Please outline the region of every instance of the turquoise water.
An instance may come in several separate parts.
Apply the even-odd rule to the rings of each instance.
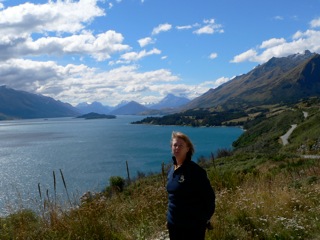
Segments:
[[[32,201],[39,201],[38,183],[40,185],[43,198],[47,190],[49,196],[53,196],[54,190],[53,172],[55,172],[58,195],[65,195],[65,191],[60,173],[60,168],[63,173],[69,193],[73,199],[78,199],[85,191],[101,191],[109,182],[110,176],[127,176],[126,167],[126,160],[129,166],[130,176],[134,177],[138,171],[146,173],[153,172],[160,172],[162,162],[170,164],[171,158],[169,143],[172,131],[180,131],[186,133],[194,143],[196,152],[194,158],[195,162],[199,156],[208,157],[219,148],[232,148],[232,142],[238,138],[242,132],[241,128],[229,127],[197,128],[177,126],[134,125],[129,123],[144,118],[140,116],[117,116],[117,119],[108,119],[90,120],[67,118],[8,121],[0,121],[0,207],[2,214],[6,213],[9,206],[24,206],[33,205]]]

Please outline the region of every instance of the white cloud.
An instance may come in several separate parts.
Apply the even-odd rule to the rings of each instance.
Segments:
[[[223,33],[224,31],[221,24],[216,24],[214,19],[203,20],[204,26],[199,26],[201,27],[193,32],[194,33],[199,35],[204,34],[212,34],[217,32],[219,33]]]
[[[167,23],[163,24],[161,24],[154,28],[152,32],[152,35],[156,35],[160,33],[160,32],[164,32],[169,31],[172,27],[172,25]]]
[[[283,38],[279,39],[275,38],[273,38],[266,41],[263,41],[261,45],[260,44],[260,48],[269,48],[284,44],[287,41]]]
[[[316,18],[318,19],[314,19],[310,22],[310,26],[313,28],[320,27],[320,18]]]
[[[250,60],[248,61],[254,61],[255,57],[257,56],[257,52],[255,50],[251,49],[245,52],[235,56],[231,62],[237,63],[246,61]]]
[[[107,31],[96,36],[91,32],[85,30],[86,25],[91,23],[94,18],[105,15],[104,11],[97,6],[97,0],[81,0],[76,2],[72,1],[59,1],[55,2],[51,1],[45,4],[38,4],[26,3],[1,10],[0,13],[0,48],[1,52],[0,59],[5,60],[11,58],[17,58],[31,56],[72,54],[79,55],[87,54],[99,61],[110,58],[111,54],[123,51],[127,51],[131,48],[127,45],[122,44],[124,38],[121,34],[114,31]],[[56,33],[56,37],[51,36]]]
[[[202,34],[213,34],[214,32],[214,28],[211,26],[205,26],[193,32],[199,35]]]
[[[156,54],[161,54],[161,51],[158,49],[155,48],[149,51],[143,50],[139,52],[129,52],[122,55],[121,54],[121,59],[131,62],[132,61],[136,61],[141,59],[147,56],[148,56]]]
[[[191,29],[193,27],[190,25],[186,25],[184,26],[176,26],[176,29],[181,30]]]
[[[214,59],[218,57],[218,54],[216,53],[211,53],[209,57],[210,59]]]
[[[140,46],[140,47],[144,47],[148,45],[153,43],[154,42],[152,38],[151,37],[147,37],[145,38],[139,39],[138,42]]]
[[[215,88],[219,86],[224,83],[228,82],[230,79],[231,78],[221,77],[216,80],[210,81],[206,81],[199,84],[199,87],[203,89],[207,89],[207,90],[211,88]]]
[[[96,37],[89,32],[84,32],[79,35],[73,35],[65,38],[53,37],[43,37],[34,41],[28,36],[17,38],[5,36],[0,36],[1,49],[2,53],[0,57],[3,60],[11,58],[18,58],[23,56],[51,55],[62,55],[60,54],[79,55],[87,54],[99,61],[109,59],[111,54],[118,52],[126,51],[131,48],[127,45],[122,44],[123,36],[119,33],[110,30],[104,33],[98,34]]]
[[[312,52],[320,52],[320,31],[308,30],[304,32],[299,31],[294,34],[291,41],[287,41],[284,39],[275,39],[275,38],[264,41],[257,49],[251,49],[234,57],[231,62],[237,63],[247,61],[255,62],[259,63],[263,63],[267,61],[273,57],[283,57],[287,56],[291,54],[302,53],[306,50],[310,50]]]
[[[297,31],[293,36],[292,38],[295,39],[299,39],[299,38],[303,37],[303,35],[304,33],[300,31]]]
[[[277,20],[282,20],[285,19],[281,16],[275,16],[274,19]]]
[[[123,91],[126,93],[140,92],[144,92],[150,89],[145,85],[139,84],[135,84],[137,85],[130,85],[126,87],[125,87]]]
[[[0,35],[21,35],[25,34],[50,32],[75,33],[85,28],[85,24],[90,23],[95,17],[104,16],[105,14],[103,10],[97,6],[97,0],[89,0],[85,1],[83,0],[78,2],[68,1],[59,1],[55,2],[51,1],[45,4],[37,4],[27,3],[4,9],[0,13]]]
[[[142,103],[145,97],[151,95],[158,95],[159,92],[154,92],[151,87],[157,86],[158,89],[167,89],[167,84],[178,81],[180,78],[172,74],[169,70],[161,69],[144,72],[139,72],[138,66],[124,66],[107,71],[102,71],[83,65],[79,65],[69,64],[65,66],[58,65],[54,62],[38,62],[29,60],[17,59],[0,62],[0,71],[2,75],[1,83],[6,85],[12,88],[41,94],[53,97],[62,101],[74,104],[81,102],[94,100],[113,105],[117,104],[122,100],[137,100]]]
[[[221,86],[220,85],[225,83],[231,80],[230,78],[222,77],[220,78],[215,81],[215,87]]]

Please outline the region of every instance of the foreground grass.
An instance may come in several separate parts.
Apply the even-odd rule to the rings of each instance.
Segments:
[[[272,162],[266,162],[265,167],[271,168],[266,174],[260,173],[255,176],[248,174],[243,176],[242,183],[230,189],[225,187],[218,192],[217,201],[217,210],[213,221],[216,228],[208,234],[208,239],[319,239],[320,233],[320,189],[319,178],[320,172],[319,163],[315,163],[312,167],[307,167],[303,164],[295,168],[286,168],[282,171]],[[272,174],[272,170],[280,171],[280,173]]]
[[[280,160],[264,158],[258,164],[254,165],[257,161],[249,156],[240,160],[244,166],[238,165],[238,171],[231,171],[233,163],[238,157],[234,156],[220,159],[214,164],[208,164],[208,175],[217,195],[217,208],[212,221],[214,229],[207,232],[207,239],[319,239],[320,233],[320,165],[319,160],[285,159]],[[42,214],[38,215],[29,210],[22,210],[0,219],[0,239],[121,239],[125,240],[142,239],[155,239],[158,234],[166,230],[165,221],[167,198],[162,175],[157,174],[136,180],[124,188],[122,192],[114,190],[89,195],[80,205],[68,210],[63,210],[55,203],[44,202]]]

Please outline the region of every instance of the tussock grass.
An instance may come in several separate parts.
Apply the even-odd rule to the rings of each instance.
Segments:
[[[212,222],[215,228],[207,233],[207,239],[315,239],[320,235],[320,164],[318,160],[307,160],[297,159],[293,160],[285,159],[281,161],[267,160],[254,167],[254,171],[240,171],[232,173],[228,164],[234,160],[230,156],[225,158],[217,159],[215,164],[211,164],[207,170],[209,178],[216,191],[217,196],[216,203],[217,207]],[[22,210],[0,219],[0,239],[117,239],[121,240],[154,239],[166,230],[166,219],[167,195],[161,174],[154,174],[133,181],[124,187],[123,191],[111,190],[100,193],[92,193],[82,199],[81,205],[65,210],[56,203],[52,202],[48,203],[43,214],[38,215],[29,210]]]
[[[284,172],[275,176],[269,175],[249,177],[234,189],[225,188],[217,193],[217,208],[214,219],[214,230],[208,234],[208,239],[317,239],[320,233],[320,229],[319,225],[320,221],[320,187],[319,180],[312,183],[303,180],[308,179],[309,173],[302,177],[292,178],[292,174],[298,176],[298,172],[289,174]],[[299,185],[293,184],[297,181],[301,181]],[[320,169],[317,167],[317,174],[320,174]]]

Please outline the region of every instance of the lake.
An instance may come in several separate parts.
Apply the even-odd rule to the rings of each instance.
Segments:
[[[109,184],[109,177],[116,176],[127,177],[126,160],[128,163],[130,175],[132,179],[138,172],[142,173],[160,172],[162,163],[171,163],[170,140],[172,131],[181,131],[190,137],[195,147],[195,154],[192,160],[196,161],[201,156],[208,157],[219,148],[232,148],[232,144],[243,132],[242,128],[232,127],[218,127],[200,128],[177,126],[163,126],[130,124],[134,121],[141,120],[143,116],[117,116],[117,119],[103,119],[89,120],[73,118],[38,119],[26,120],[0,121],[0,203],[1,215],[5,215],[16,207],[26,207],[33,206],[35,201],[40,198],[38,184],[40,185],[43,198],[47,190],[50,197],[54,192],[54,181],[53,173],[55,173],[58,195],[66,195],[60,171],[62,171],[69,193],[74,199],[78,199],[84,192],[89,191],[93,192],[100,191]]]

